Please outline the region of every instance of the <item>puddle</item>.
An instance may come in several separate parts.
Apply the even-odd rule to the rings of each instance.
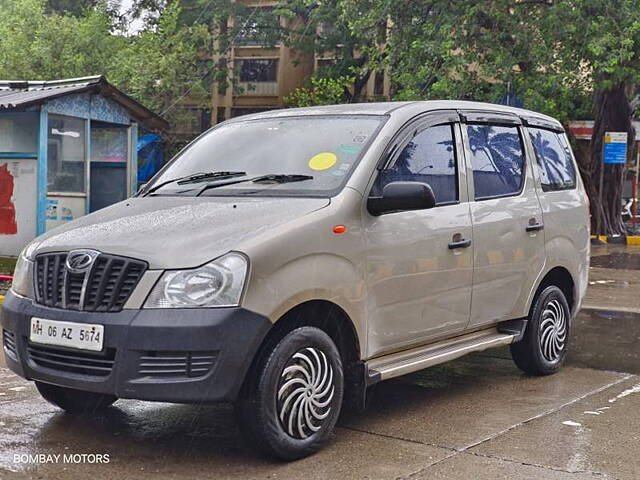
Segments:
[[[615,397],[616,398],[609,399],[609,403],[613,403],[620,399],[632,394],[639,393],[640,393],[640,384],[638,384],[624,391]]]
[[[640,254],[621,252],[612,252],[606,255],[595,256],[591,258],[591,266],[593,267],[632,270],[640,270]]]
[[[580,423],[572,421],[566,421],[562,422],[563,425],[575,427],[580,427],[581,425]]]

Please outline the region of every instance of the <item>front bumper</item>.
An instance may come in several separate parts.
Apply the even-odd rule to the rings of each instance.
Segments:
[[[255,354],[271,325],[268,318],[241,308],[199,309],[158,309],[126,310],[116,313],[84,312],[47,308],[10,292],[6,296],[0,317],[0,323],[4,331],[4,350],[7,367],[24,378],[76,389],[115,395],[122,398],[183,403],[233,401],[236,397]],[[32,344],[28,341],[30,321],[33,316],[47,319],[104,325],[104,351],[98,354],[70,349]]]

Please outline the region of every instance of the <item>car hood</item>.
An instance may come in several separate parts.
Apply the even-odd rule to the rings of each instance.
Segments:
[[[203,264],[229,251],[238,249],[244,240],[253,239],[262,233],[328,205],[331,200],[320,198],[209,198],[147,197],[129,199],[78,219],[55,229],[38,238],[33,250],[35,254],[53,251],[66,251],[77,248],[90,248],[106,253],[131,257],[147,261],[152,269],[190,268]]]

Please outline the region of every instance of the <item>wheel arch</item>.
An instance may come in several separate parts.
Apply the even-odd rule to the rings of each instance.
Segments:
[[[290,331],[296,328],[304,326],[311,326],[321,329],[331,337],[341,354],[344,361],[356,361],[360,358],[361,350],[360,343],[355,326],[346,311],[335,303],[328,300],[318,300],[305,301],[291,308],[278,319],[268,333],[263,343],[267,343],[274,338],[280,339]]]
[[[353,392],[348,394],[358,397],[362,394],[364,374],[364,363],[360,360],[361,346],[355,326],[346,312],[337,304],[328,300],[318,300],[305,301],[291,308],[276,321],[264,337],[257,351],[245,376],[241,393],[251,388],[253,383],[252,374],[255,368],[287,333],[299,327],[310,326],[318,328],[326,333],[332,339],[339,351],[343,365],[346,391]]]
[[[538,283],[537,287],[530,299],[529,306],[529,315],[539,294],[547,287],[551,285],[554,285],[561,289],[568,303],[572,316],[575,314],[577,292],[576,291],[576,282],[568,269],[562,266],[555,266],[547,272],[545,274]]]

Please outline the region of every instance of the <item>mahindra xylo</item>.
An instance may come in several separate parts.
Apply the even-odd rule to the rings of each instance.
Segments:
[[[556,372],[565,360],[571,324],[587,287],[589,232],[587,200],[563,126],[552,118],[525,110],[469,102],[437,101],[333,106],[260,113],[224,122],[201,136],[170,162],[133,198],[64,225],[34,240],[19,257],[13,284],[2,311],[3,343],[8,366],[20,376],[34,381],[43,398],[70,412],[96,411],[122,398],[175,402],[235,402],[239,424],[257,446],[288,460],[315,453],[331,434],[344,402],[363,407],[368,385],[488,348],[509,345],[515,362],[525,373],[544,375]]]

